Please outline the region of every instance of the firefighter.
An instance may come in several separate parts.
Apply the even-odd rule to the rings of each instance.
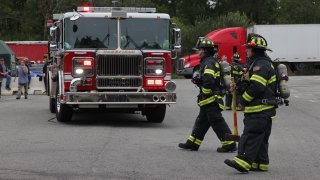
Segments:
[[[238,83],[240,81],[243,74],[243,68],[241,64],[240,63],[241,59],[239,54],[237,53],[236,52],[233,56],[233,62],[231,66],[231,76],[234,77],[236,83]],[[227,90],[226,99],[226,105],[225,109],[227,110],[231,110],[232,98],[232,93],[228,91]],[[241,110],[240,104],[239,103],[241,95],[240,96],[238,92],[237,95],[237,106],[236,110]]]
[[[248,38],[247,47],[247,55],[252,60],[250,65],[249,72],[248,71],[250,79],[248,86],[241,96],[241,101],[244,107],[244,130],[239,142],[238,155],[232,160],[226,159],[225,164],[241,172],[248,172],[249,170],[262,171],[268,171],[269,164],[268,149],[268,140],[271,132],[272,120],[275,117],[277,104],[274,102],[276,90],[276,84],[277,80],[276,76],[276,72],[269,57],[265,54],[267,50],[272,51],[267,48],[267,42],[261,35],[255,35]]]
[[[180,148],[190,150],[197,151],[199,148],[210,126],[211,126],[214,131],[221,142],[222,146],[217,148],[217,152],[231,152],[236,151],[236,143],[233,141],[225,141],[225,135],[226,133],[230,134],[231,133],[230,129],[222,116],[221,112],[224,108],[223,101],[221,95],[222,87],[220,83],[220,65],[218,62],[217,55],[218,49],[210,39],[200,39],[197,47],[199,50],[201,58],[200,65],[200,74],[192,79],[192,82],[198,86],[200,90],[198,97],[198,104],[200,107],[200,112],[196,120],[191,134],[185,143],[180,143],[179,146]]]

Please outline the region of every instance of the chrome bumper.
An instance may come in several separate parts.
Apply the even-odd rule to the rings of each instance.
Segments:
[[[146,104],[175,104],[177,100],[176,93],[172,92],[173,93],[165,92],[66,92],[65,95],[66,96],[65,103],[72,105],[97,105],[101,104],[112,105],[118,105],[129,104],[133,105]]]

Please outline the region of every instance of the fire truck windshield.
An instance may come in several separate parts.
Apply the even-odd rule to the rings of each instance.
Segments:
[[[113,19],[99,18],[86,18],[82,17],[73,22],[69,19],[65,19],[65,33],[64,48],[67,49],[90,48],[100,48],[117,49],[117,20]]]
[[[137,18],[135,19],[124,19],[120,20],[121,34],[120,39],[121,45],[121,49],[162,49],[169,50],[169,19],[151,19]]]

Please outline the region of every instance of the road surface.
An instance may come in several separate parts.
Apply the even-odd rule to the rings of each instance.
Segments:
[[[59,123],[54,119],[55,115],[49,113],[47,96],[30,96],[28,100],[23,99],[17,100],[12,96],[3,96],[0,101],[0,179],[171,179],[227,179],[244,180],[287,179],[308,180],[319,179],[320,161],[320,77],[314,76],[307,77],[292,77],[290,81],[291,91],[290,106],[278,108],[278,119],[273,124],[272,134],[270,140],[270,172],[251,172],[247,174],[240,174],[223,163],[224,159],[233,157],[236,153],[218,154],[215,149],[220,145],[214,133],[210,130],[198,152],[181,151],[177,146],[179,142],[184,142],[189,135],[199,109],[195,103],[197,90],[188,80],[176,80],[178,87],[178,104],[168,109],[165,121],[161,124],[150,124],[142,117],[137,115],[108,114],[104,113],[76,114],[72,123],[66,124]],[[223,113],[229,125],[232,125],[232,112],[228,111]],[[242,112],[239,116],[240,132],[242,131]]]

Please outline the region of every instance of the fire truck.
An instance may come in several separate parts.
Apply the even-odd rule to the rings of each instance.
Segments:
[[[78,7],[76,11],[53,15],[53,20],[49,22],[50,28],[49,49],[49,63],[46,76],[48,90],[50,111],[56,114],[57,120],[61,122],[67,122],[72,120],[72,114],[89,109],[95,109],[99,111],[115,111],[123,113],[141,113],[149,122],[160,123],[164,120],[167,105],[176,104],[175,82],[171,80],[171,61],[177,57],[181,49],[181,30],[171,23],[169,14],[157,13],[155,8],[113,7],[85,7]]]

